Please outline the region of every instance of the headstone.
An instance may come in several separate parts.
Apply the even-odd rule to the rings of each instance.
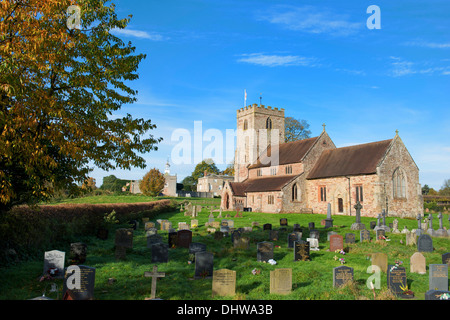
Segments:
[[[330,236],[330,247],[329,251],[332,252],[336,251],[337,250],[343,250],[343,239],[342,235],[335,234]]]
[[[376,221],[370,221],[370,229],[372,229],[372,230],[376,227],[377,223]]]
[[[366,229],[366,226],[362,223],[361,222],[361,212],[362,206],[360,202],[358,200],[356,204],[354,207],[356,210],[356,221],[351,226],[351,230],[359,230]]]
[[[155,223],[153,222],[145,222],[144,227],[145,231],[146,231],[152,228],[156,229],[155,227]]]
[[[387,283],[388,289],[390,289],[394,294],[398,295],[402,293],[404,291],[400,288],[402,287],[406,287],[407,283],[406,269],[403,267],[398,267],[391,265],[388,266],[387,277]]]
[[[46,251],[44,254],[44,260],[43,275],[49,275],[54,278],[63,278],[64,276],[65,254],[65,252],[56,250],[51,250],[53,251]]]
[[[242,231],[238,229],[239,230],[235,230],[231,232],[231,242],[234,243],[235,241],[236,240],[240,238],[242,234]]]
[[[160,278],[165,277],[165,273],[159,272],[158,273],[157,266],[155,265],[152,272],[144,272],[144,277],[150,277],[152,278],[151,293],[151,297],[149,298],[144,299],[147,300],[151,300],[156,299],[156,289],[157,279]]]
[[[180,247],[185,248],[189,248],[189,246],[192,241],[192,231],[188,230],[181,230],[177,232],[177,246]]]
[[[294,242],[296,241],[300,241],[302,237],[302,233],[298,232],[293,232],[288,235],[288,248],[294,248]]]
[[[71,298],[74,300],[92,300],[94,297],[95,275],[96,268],[81,265],[72,265],[67,268],[64,276],[63,289],[63,297],[70,291]]]
[[[319,230],[313,229],[314,230],[310,230],[309,235],[310,238],[315,238],[319,240],[320,236],[320,234]]]
[[[308,238],[306,239],[309,243],[310,250],[315,251],[319,251],[319,243],[318,239],[314,238]]]
[[[447,237],[449,236],[447,232],[448,231],[444,229],[443,224],[443,216],[441,212],[440,211],[438,215],[439,221],[439,229],[435,231],[435,236],[442,237]]]
[[[333,220],[331,214],[331,203],[328,203],[327,206],[327,218],[325,220],[325,224],[324,228],[332,228],[333,226]]]
[[[270,271],[270,294],[280,294],[284,295],[286,294],[290,294],[292,290],[292,268],[281,268]]]
[[[158,243],[162,243],[163,241],[162,237],[160,235],[156,234],[145,237],[147,240],[147,248],[151,248],[152,245]]]
[[[421,214],[418,214],[417,218],[415,219],[418,220],[418,227],[416,231],[416,235],[419,236],[423,234],[425,232],[422,229],[422,224],[421,222],[422,218]]]
[[[280,221],[280,226],[288,226],[288,219],[286,218],[281,218]]]
[[[448,253],[446,253],[442,255],[442,264],[448,264],[446,265],[450,266],[450,252]]]
[[[362,230],[360,230],[360,242],[370,241],[371,240],[370,231],[366,229]]]
[[[156,243],[152,244],[151,249],[151,253],[152,257],[151,262],[154,263],[167,263],[168,261],[168,251],[169,247],[168,244],[167,244],[160,242],[161,243]]]
[[[205,251],[206,252],[197,252],[195,255],[195,268],[194,279],[208,279],[212,278],[213,274],[213,254]]]
[[[448,265],[446,264],[430,264],[429,267],[429,290],[437,290],[448,291],[449,288],[448,283]]]
[[[197,228],[199,224],[199,223],[198,219],[192,219],[191,222],[191,228]]]
[[[260,262],[266,262],[271,259],[273,259],[273,247],[274,247],[272,242],[262,241],[264,242],[261,242],[257,243],[257,261]]]
[[[83,243],[79,242],[75,243],[71,243],[70,248],[70,256],[71,264],[82,264],[85,262],[87,254],[87,245]]]
[[[386,273],[387,271],[388,264],[387,263],[387,258],[388,260],[387,254],[383,253],[372,253],[372,265],[374,265],[378,266],[381,270],[382,271]]]
[[[410,261],[410,273],[426,274],[426,260],[425,256],[421,253],[420,252],[416,252],[411,256]]]
[[[216,231],[214,234],[214,239],[218,241],[224,238],[225,235],[224,232],[220,231]]]
[[[234,240],[233,244],[234,248],[246,250],[248,250],[250,245],[250,238],[248,237],[241,237],[239,238]]]
[[[234,296],[236,287],[236,271],[231,270],[227,269],[222,269],[213,271],[212,288],[212,297],[219,296]]]
[[[181,230],[189,230],[189,225],[185,222],[179,222],[178,224],[178,228],[179,232]]]
[[[409,232],[407,233],[406,234],[406,245],[410,246],[417,245],[417,237],[415,232]]]
[[[302,228],[301,228],[300,224],[294,224],[293,227],[293,232],[303,232]]]
[[[385,230],[383,229],[377,229],[376,232],[376,239],[377,241],[382,240],[384,239],[385,235]]]
[[[393,223],[393,227],[391,231],[393,233],[400,233],[399,229],[398,228],[398,219],[394,219]]]
[[[434,236],[434,232],[435,232],[433,228],[433,223],[432,225],[433,218],[432,213],[429,213],[428,217],[429,223],[428,229],[426,231],[430,236]]]
[[[157,229],[153,227],[154,228],[150,228],[146,229],[145,234],[146,232],[146,237],[148,237],[153,236],[157,234]]]
[[[269,240],[272,241],[278,241],[278,232],[279,234],[278,230],[270,230],[269,233]]]
[[[129,248],[130,250],[133,246],[133,229],[129,228],[120,228],[116,230],[115,242],[115,246],[118,247]]]
[[[450,300],[450,291],[432,290],[430,290],[425,293],[425,300]]]
[[[263,230],[272,230],[272,225],[268,223],[263,225]]]
[[[424,234],[420,235],[417,241],[417,247],[419,252],[432,252],[433,250],[433,242],[431,236],[427,234]]]
[[[176,248],[178,244],[178,232],[169,232],[168,235],[168,242],[169,248]]]
[[[195,261],[195,254],[199,252],[205,252],[206,250],[206,244],[200,243],[190,243],[189,248],[189,255],[192,255],[193,261]]]
[[[310,249],[309,242],[301,240],[300,241],[296,241],[294,244],[294,261],[310,261]]]
[[[350,243],[351,244],[355,243],[355,234],[351,233],[346,233],[345,238],[345,242],[346,244]]]
[[[341,266],[333,268],[333,286],[335,287],[339,287],[345,285],[348,281],[353,281],[354,273],[354,269],[350,267],[344,266]]]
[[[309,222],[308,225],[309,230],[314,229],[315,229],[315,223],[313,222]]]
[[[330,239],[331,234],[332,235],[339,234],[335,231],[330,231],[328,232],[327,233],[327,240],[329,243]]]

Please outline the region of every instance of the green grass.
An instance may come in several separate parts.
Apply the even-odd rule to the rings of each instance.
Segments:
[[[234,218],[235,212],[229,212],[235,224],[235,228],[250,226],[253,221],[259,222],[261,227],[255,227],[252,232],[244,235],[251,238],[250,248],[246,250],[234,249],[229,236],[216,242],[214,236],[206,231],[205,224],[208,220],[209,211],[206,207],[198,216],[199,227],[193,230],[193,242],[201,242],[206,244],[207,250],[214,254],[214,270],[225,268],[236,271],[236,297],[217,297],[213,299],[274,300],[282,299],[299,300],[341,300],[374,299],[373,292],[366,287],[366,282],[370,274],[365,271],[371,265],[370,254],[376,252],[385,252],[388,256],[388,264],[393,264],[395,260],[402,260],[407,271],[408,283],[411,290],[415,292],[416,298],[423,300],[428,287],[428,275],[410,274],[409,259],[417,249],[399,242],[405,242],[405,235],[388,233],[391,242],[359,242],[359,231],[353,231],[349,228],[356,218],[345,216],[334,216],[334,226],[333,230],[344,236],[348,231],[356,234],[356,243],[349,245],[351,251],[344,256],[347,266],[354,268],[354,282],[342,288],[333,288],[332,273],[333,268],[342,265],[333,258],[337,253],[328,252],[327,231],[319,223],[326,215],[310,214],[284,214],[244,213],[242,218]],[[96,268],[95,300],[142,300],[150,296],[151,278],[144,278],[144,271],[152,271],[151,252],[147,247],[143,223],[134,233],[133,248],[128,250],[126,261],[116,261],[114,255],[114,233],[106,240],[91,238],[82,239],[88,246],[88,257],[84,264]],[[169,250],[169,262],[158,264],[158,271],[165,273],[165,277],[158,280],[157,296],[166,300],[211,300],[212,279],[194,280],[194,264],[188,264],[188,249],[176,248]],[[47,286],[47,297],[56,298],[56,293],[49,293],[50,286],[48,281],[38,282],[43,266],[43,260],[23,262],[2,270],[2,280],[0,284],[0,299],[27,299],[40,296]],[[315,222],[316,227],[320,232],[319,251],[311,251],[311,261],[293,261],[294,254],[292,249],[287,248],[287,235],[291,232],[296,222],[303,227],[303,240],[308,237],[308,222]],[[268,239],[268,232],[262,230],[263,223],[272,223],[274,229],[278,229],[280,217],[288,218],[287,232],[280,232],[279,240],[274,242],[274,258],[278,264],[272,265],[256,261],[256,243]],[[270,294],[270,271],[278,268],[292,268],[293,278],[292,293],[286,296]],[[441,262],[441,255],[449,250],[450,239],[433,238],[434,252],[425,254],[427,265]],[[170,220],[175,228],[179,222],[190,222],[190,218],[179,212],[162,213],[158,218]],[[381,274],[381,290],[375,290],[377,299],[394,299],[387,290],[386,274]],[[410,219],[399,219],[399,230],[406,225],[410,230],[417,227],[417,221]],[[374,218],[361,217],[362,222],[368,226]],[[167,244],[167,231],[157,231]],[[62,248],[51,248],[65,251],[68,258],[69,244]],[[251,274],[255,267],[262,272],[257,275]],[[112,285],[107,282],[109,278],[117,279]],[[387,217],[387,223],[392,222],[395,218]],[[61,287],[62,279],[55,282]],[[376,236],[371,230],[372,239]],[[199,203],[203,200],[193,199]],[[219,212],[214,212],[216,218]]]

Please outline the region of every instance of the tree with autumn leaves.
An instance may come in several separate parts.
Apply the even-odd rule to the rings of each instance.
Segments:
[[[134,119],[130,114],[118,119],[109,117],[125,104],[136,102],[137,91],[127,85],[138,78],[137,68],[146,54],[135,54],[135,48],[130,42],[126,44],[110,32],[113,28],[124,29],[132,18],[118,19],[114,4],[107,5],[105,0],[5,0],[0,2],[0,214],[15,205],[25,203],[35,203],[49,198],[57,188],[76,190],[78,185],[87,179],[94,166],[106,170],[119,168],[128,169],[135,167],[145,168],[145,160],[139,155],[157,149],[157,144],[162,140],[147,133],[156,127],[149,119]],[[75,4],[80,10],[80,28],[70,28],[67,22],[70,17],[66,9]]]

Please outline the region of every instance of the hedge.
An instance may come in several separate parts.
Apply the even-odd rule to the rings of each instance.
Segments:
[[[40,251],[58,243],[68,243],[77,237],[90,236],[95,236],[98,230],[103,224],[105,214],[115,211],[119,223],[126,223],[131,220],[139,220],[143,217],[153,218],[160,213],[174,211],[177,203],[167,199],[157,201],[141,203],[93,204],[78,204],[44,205],[36,207],[20,206],[14,208],[0,217],[0,265],[8,264],[19,256],[23,258],[35,255]]]

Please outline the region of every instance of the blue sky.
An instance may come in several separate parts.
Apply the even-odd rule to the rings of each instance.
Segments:
[[[143,155],[147,162],[147,169],[119,170],[105,172],[95,168],[91,175],[100,187],[104,176],[112,174],[121,179],[140,179],[149,170],[155,167],[163,171],[166,160],[180,141],[171,139],[174,131],[182,129],[191,133],[194,146],[194,121],[201,121],[202,132],[212,129],[221,131],[224,137],[227,129],[236,129],[236,110],[244,106],[244,90],[248,91],[247,104],[258,103],[261,94],[262,104],[285,109],[285,115],[308,121],[313,136],[320,135],[323,122],[333,142],[339,147],[394,138],[396,129],[420,169],[420,182],[438,190],[450,175],[450,1],[362,1],[307,1],[250,1],[244,0],[208,1],[204,0],[152,1],[115,1],[117,14],[121,18],[134,15],[127,28],[115,32],[125,41],[130,41],[137,47],[136,52],[148,54],[138,69],[140,78],[130,85],[139,91],[137,103],[125,106],[113,116],[130,114],[137,118],[151,119],[158,127],[148,133],[165,139],[159,145],[159,150]],[[365,23],[372,14],[365,12],[370,5],[378,5],[381,15],[381,29],[369,29]],[[193,171],[196,163],[193,157],[190,164],[172,164],[171,173],[178,175],[178,183]],[[223,170],[231,152],[224,151],[223,163],[217,165]],[[198,149],[204,150],[210,142],[204,141]]]

